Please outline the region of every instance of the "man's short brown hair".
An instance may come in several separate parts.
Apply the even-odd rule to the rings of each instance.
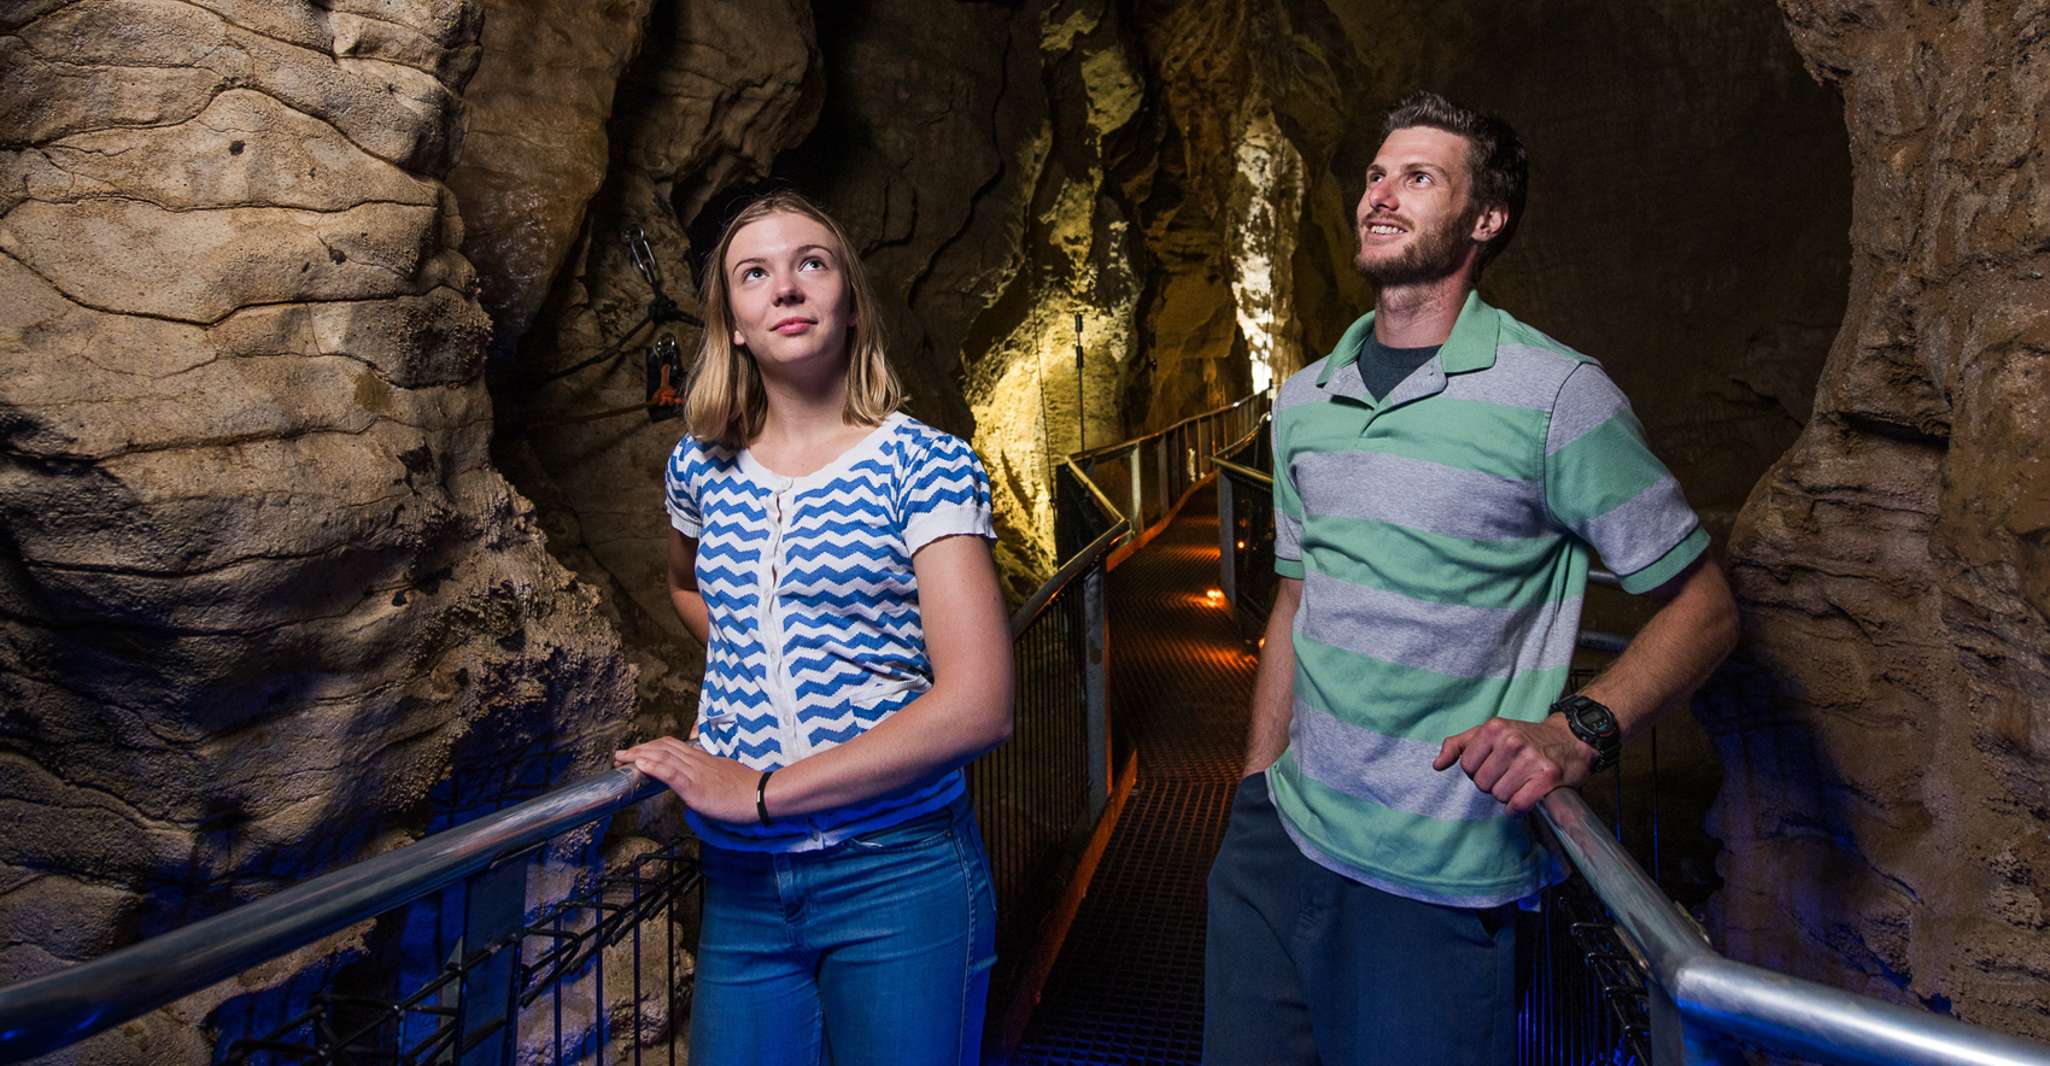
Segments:
[[[1497,116],[1463,107],[1434,92],[1419,90],[1406,95],[1388,114],[1381,129],[1383,139],[1399,129],[1419,127],[1435,128],[1459,135],[1467,141],[1470,178],[1478,202],[1499,202],[1507,208],[1508,218],[1502,230],[1483,249],[1480,262],[1484,266],[1507,246],[1523,216],[1529,168],[1527,151],[1513,127]]]

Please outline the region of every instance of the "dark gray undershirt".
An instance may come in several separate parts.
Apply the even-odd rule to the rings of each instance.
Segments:
[[[1370,330],[1362,342],[1358,362],[1358,366],[1365,388],[1377,401],[1385,399],[1389,392],[1418,368],[1431,359],[1439,349],[1439,345],[1416,348],[1394,348],[1383,345]]]

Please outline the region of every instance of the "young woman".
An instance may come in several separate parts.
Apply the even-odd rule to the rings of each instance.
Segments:
[[[668,460],[669,590],[677,612],[708,649],[699,717],[691,739],[663,738],[618,752],[615,759],[663,781],[680,796],[701,842],[706,885],[690,1041],[693,1066],[783,1065],[976,1063],[993,945],[994,907],[986,858],[964,791],[961,766],[1010,735],[1011,661],[1005,610],[992,565],[989,479],[969,446],[897,411],[901,394],[886,360],[875,300],[843,229],[806,199],[783,191],[752,201],[730,223],[708,262],[701,288],[705,335],[686,402],[687,433]]]

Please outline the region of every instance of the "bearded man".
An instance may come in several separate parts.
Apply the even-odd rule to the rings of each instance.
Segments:
[[[1273,420],[1276,570],[1281,578],[1257,674],[1245,771],[1209,884],[1205,1061],[1218,1066],[1274,1063],[1496,1065],[1515,1061],[1518,981],[1515,910],[1546,884],[1525,816],[1552,788],[1575,786],[1617,758],[1621,739],[1702,682],[1735,643],[1736,609],[1698,521],[1668,470],[1652,454],[1626,400],[1597,363],[1482,301],[1475,289],[1483,267],[1506,246],[1524,209],[1526,150],[1506,122],[1419,92],[1390,112],[1357,209],[1358,270],[1378,287],[1374,310],[1353,324],[1330,354],[1281,385]],[[1563,700],[1587,572],[1597,554],[1628,590],[1663,602],[1611,669]]]

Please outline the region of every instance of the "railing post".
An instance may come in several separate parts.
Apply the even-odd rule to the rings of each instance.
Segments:
[[[1226,472],[1219,470],[1216,481],[1216,494],[1220,544],[1220,586],[1226,608],[1236,616],[1239,612],[1236,584],[1236,519],[1233,478]]]
[[[1170,451],[1173,447],[1175,434],[1169,433],[1155,439],[1159,447],[1155,457],[1160,501],[1163,515],[1170,504],[1171,497],[1169,488],[1171,484]]]
[[[1144,501],[1143,478],[1143,444],[1134,444],[1128,454],[1131,506],[1129,514],[1133,535],[1142,534],[1146,527],[1143,511]]]
[[[1104,569],[1100,561],[1083,578],[1083,606],[1085,633],[1084,677],[1089,767],[1088,811],[1090,824],[1094,825],[1106,807],[1112,778],[1107,657],[1107,613],[1104,592]]]
[[[517,946],[517,940],[466,967],[460,982],[457,1018],[459,1037],[456,1045],[458,1066],[505,1066],[512,1061],[517,1028],[513,1014],[513,991]],[[527,851],[499,861],[470,878],[465,885],[465,921],[463,937],[457,949],[459,962],[471,962],[470,956],[519,931],[524,919],[527,864]]]

